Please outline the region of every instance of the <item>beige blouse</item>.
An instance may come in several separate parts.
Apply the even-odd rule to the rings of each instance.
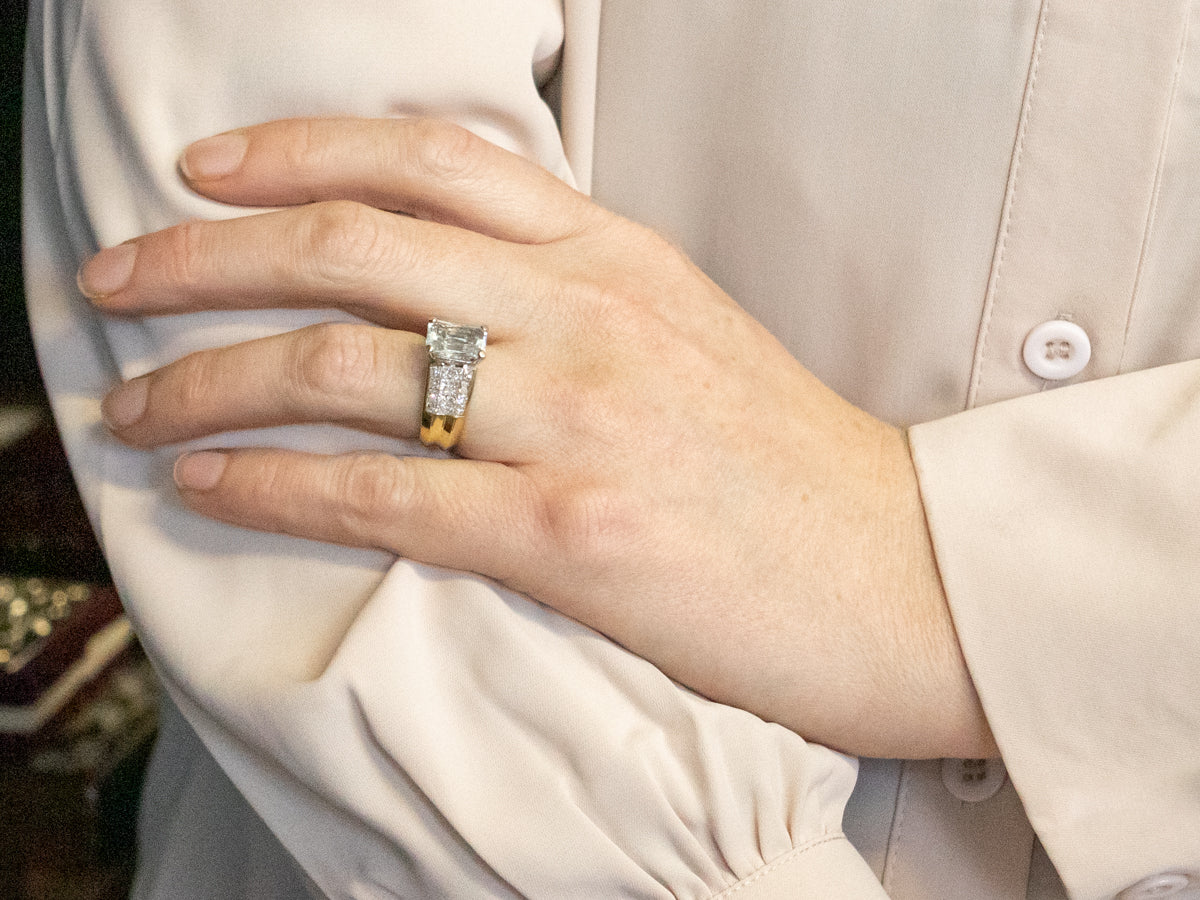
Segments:
[[[1188,30],[1200,10],[1192,0],[755,1],[564,0],[265,0],[243,5],[221,0],[34,0],[27,85],[26,202],[30,311],[48,386],[83,494],[131,614],[183,718],[168,712],[148,794],[140,898],[400,897],[895,898],[901,900],[1200,896],[1200,398],[1200,54]],[[590,188],[602,203],[664,231],[825,381],[853,402],[910,430],[941,569],[965,651],[1004,761],[855,762],[747,714],[699,699],[594,633],[483,581],[363,552],[244,532],[193,516],[175,502],[167,473],[173,453],[143,454],[115,445],[98,425],[98,399],[111,384],[194,350],[310,323],[314,313],[201,314],[140,322],[100,322],[74,292],[74,270],[86,253],[186,217],[240,214],[190,195],[175,176],[175,158],[190,139],[283,115],[418,113],[448,116]],[[288,428],[211,440],[327,448],[416,449],[332,428]]]

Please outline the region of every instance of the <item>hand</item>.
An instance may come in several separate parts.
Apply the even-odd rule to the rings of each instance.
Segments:
[[[487,576],[600,630],[692,688],[848,752],[890,756],[984,756],[995,749],[962,658],[936,570],[905,435],[833,395],[679,252],[649,230],[607,212],[537,167],[448,124],[425,120],[292,120],[245,129],[189,148],[181,166],[193,189],[222,202],[285,208],[224,222],[190,222],[102,252],[81,269],[81,286],[101,310],[118,315],[160,315],[205,309],[338,306],[378,325],[324,325],[188,357],[118,388],[103,405],[111,430],[131,446],[152,447],[232,429],[324,421],[412,439],[418,431],[427,361],[423,330],[430,317],[489,327],[488,356],[480,365],[459,458],[435,459],[369,454],[330,457],[255,448],[183,456],[175,468],[183,502],[203,514],[248,527],[388,550],[409,558]]]

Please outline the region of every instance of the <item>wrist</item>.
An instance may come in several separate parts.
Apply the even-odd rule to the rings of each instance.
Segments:
[[[895,557],[904,561],[897,596],[898,616],[909,625],[894,632],[902,645],[893,648],[911,675],[916,708],[931,723],[927,740],[915,739],[910,756],[981,758],[997,755],[997,748],[960,646],[951,608],[941,579],[921,496],[919,481],[905,431],[893,429],[888,451],[891,461],[889,514],[885,520],[899,524],[890,537],[896,542]]]

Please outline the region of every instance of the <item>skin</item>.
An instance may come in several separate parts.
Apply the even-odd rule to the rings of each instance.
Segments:
[[[427,459],[363,453],[331,457],[267,449],[209,451],[180,458],[175,477],[183,502],[201,514],[251,528],[388,551],[413,559],[487,576],[596,628],[708,697],[750,710],[819,742],[864,756],[991,756],[995,746],[960,650],[936,565],[905,434],[833,394],[675,248],[648,229],[615,216],[536,166],[444,122],[404,120],[289,120],[248,128],[191,146],[180,170],[194,190],[222,202],[282,209],[223,222],[191,222],[103,251],[80,269],[80,289],[106,314],[140,316],[254,307],[342,307],[376,325],[326,325],[190,356],[113,390],[102,407],[111,432],[128,445],[149,448],[228,430],[298,422],[336,422],[405,439],[417,436],[427,361],[422,335],[429,317],[489,326],[488,357],[481,363],[464,438],[453,458]]]

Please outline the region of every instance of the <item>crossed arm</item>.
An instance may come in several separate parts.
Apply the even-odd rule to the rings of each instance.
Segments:
[[[332,457],[264,449],[208,451],[182,457],[174,470],[184,502],[205,515],[253,528],[388,550],[423,562],[483,574],[599,629],[694,689],[852,753],[901,757],[987,755],[995,749],[962,657],[938,576],[905,435],[831,393],[671,245],[648,230],[608,213],[543,170],[454,126],[426,119],[290,120],[249,128],[189,147],[181,166],[191,188],[218,201],[284,209],[221,222],[191,222],[105,250],[81,269],[80,287],[107,314],[146,316],[231,308],[340,306],[370,324],[323,325],[191,356],[119,387],[104,401],[106,423],[125,443],[147,448],[230,430],[300,422],[334,422],[390,436],[413,438],[419,425],[427,357],[420,334],[430,317],[487,325],[490,333],[458,459],[361,454]]]

